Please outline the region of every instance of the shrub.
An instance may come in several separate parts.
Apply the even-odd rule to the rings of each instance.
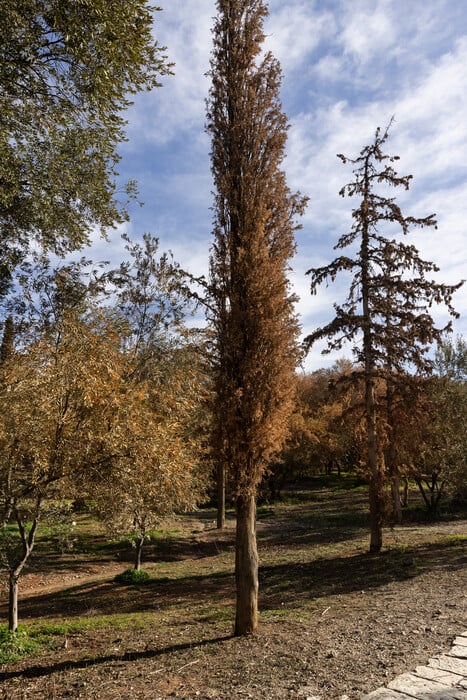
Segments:
[[[117,583],[127,585],[140,585],[146,583],[150,579],[150,575],[146,571],[142,570],[138,570],[131,568],[115,576],[114,581]]]

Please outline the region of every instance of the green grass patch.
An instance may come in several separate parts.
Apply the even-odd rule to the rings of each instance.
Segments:
[[[16,633],[10,632],[6,626],[0,626],[0,664],[13,663],[23,656],[34,654],[44,648],[52,649],[57,647],[57,640],[47,635],[35,634],[31,635],[29,629],[22,625],[20,625]]]
[[[88,618],[83,617],[78,620],[53,620],[49,622],[35,621],[19,625],[17,633],[11,633],[5,625],[0,625],[0,665],[15,662],[25,656],[34,656],[43,651],[54,650],[62,647],[65,637],[99,629],[127,630],[131,628],[135,630],[151,629],[154,625],[154,617],[152,613],[137,613],[127,614],[101,615]]]
[[[125,585],[143,585],[147,583],[151,578],[148,572],[142,569],[137,570],[133,568],[130,568],[116,575],[114,579],[114,582]]]
[[[455,546],[467,542],[467,534],[456,534],[454,535],[450,535],[444,538],[443,542],[447,543],[446,544]]]

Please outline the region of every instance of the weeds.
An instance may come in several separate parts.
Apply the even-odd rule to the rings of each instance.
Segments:
[[[21,625],[15,633],[8,630],[6,626],[0,627],[0,664],[11,663],[18,660],[20,657],[36,653],[44,647],[50,649],[57,648],[56,639],[52,638],[48,635],[36,634],[31,634],[27,628]]]

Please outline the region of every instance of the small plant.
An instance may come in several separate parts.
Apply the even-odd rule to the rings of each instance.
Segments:
[[[130,568],[115,576],[114,582],[121,584],[128,585],[139,585],[147,583],[150,579],[150,575],[145,571],[140,569],[138,570],[134,568]]]
[[[8,630],[5,626],[0,627],[0,664],[10,663],[15,661],[22,656],[33,653],[41,647],[41,642],[38,640],[29,636],[28,632],[21,625],[15,633]]]

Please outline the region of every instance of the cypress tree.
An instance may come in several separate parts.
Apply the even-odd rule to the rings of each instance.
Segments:
[[[281,70],[278,61],[269,53],[261,55],[264,38],[263,24],[268,12],[263,0],[218,0],[213,35],[211,70],[212,87],[208,101],[207,130],[212,139],[211,162],[215,189],[213,243],[210,262],[211,316],[215,342],[214,446],[217,458],[229,473],[233,484],[236,507],[236,582],[237,590],[235,635],[254,633],[258,623],[258,560],[255,529],[257,488],[271,460],[283,444],[293,402],[294,372],[299,356],[297,341],[298,326],[287,276],[289,261],[294,252],[295,217],[303,211],[306,199],[289,191],[282,166],[288,125],[280,101]]]

